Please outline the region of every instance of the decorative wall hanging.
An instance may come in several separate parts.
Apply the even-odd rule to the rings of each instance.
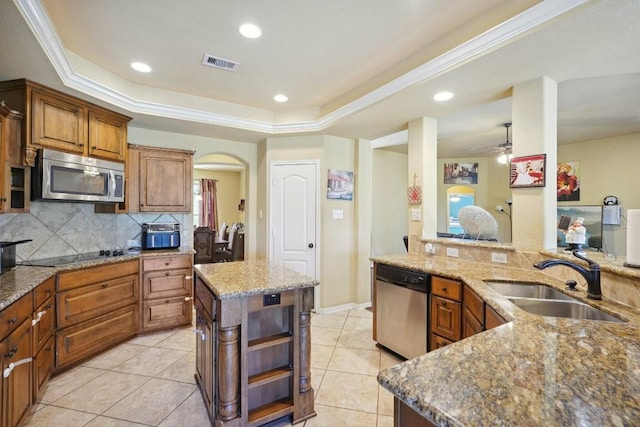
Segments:
[[[444,163],[444,184],[478,184],[478,163]]]
[[[565,162],[557,164],[557,201],[580,201],[580,175],[579,162]]]
[[[543,187],[545,186],[545,174],[546,154],[540,154],[536,155],[513,158],[510,163],[510,188]]]
[[[414,185],[407,188],[408,205],[420,205],[422,202],[422,191],[421,186],[416,185],[417,174],[414,174]]]
[[[334,169],[328,169],[328,178],[327,197],[328,199],[351,200],[353,199],[353,172]]]

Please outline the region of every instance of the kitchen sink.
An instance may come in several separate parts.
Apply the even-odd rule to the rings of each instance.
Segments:
[[[554,300],[575,301],[575,299],[548,286],[536,283],[526,282],[513,282],[491,281],[485,281],[486,284],[501,294],[507,297],[532,298],[550,300]]]
[[[596,308],[577,301],[555,300],[550,300],[526,298],[507,298],[517,306],[522,309],[533,314],[544,316],[561,317],[566,318],[596,320],[618,322],[622,322],[622,320],[606,313]]]

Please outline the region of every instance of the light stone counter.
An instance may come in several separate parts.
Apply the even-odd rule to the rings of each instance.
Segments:
[[[205,283],[213,292],[217,298],[224,299],[271,293],[276,293],[294,289],[316,286],[320,283],[317,280],[264,260],[253,260],[208,264],[199,264],[195,266],[196,271]]]
[[[507,426],[637,426],[640,419],[640,312],[636,309],[608,301],[586,300],[584,290],[570,295],[626,320],[621,323],[557,318],[537,316],[521,310],[482,281],[489,279],[546,283],[564,292],[564,282],[539,272],[443,257],[406,254],[373,258],[374,261],[417,270],[463,281],[510,323],[505,324],[382,371],[378,375],[379,383],[415,411],[438,426],[456,426],[502,425]]]

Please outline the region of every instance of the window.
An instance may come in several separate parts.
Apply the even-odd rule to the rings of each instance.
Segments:
[[[200,224],[200,213],[201,209],[200,208],[202,199],[200,189],[200,180],[196,179],[193,182],[193,225],[195,230]]]

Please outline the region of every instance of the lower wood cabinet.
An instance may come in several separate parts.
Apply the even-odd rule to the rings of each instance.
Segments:
[[[139,322],[139,259],[135,259],[62,273],[57,275],[57,321],[55,370],[66,368],[136,335]]]
[[[42,395],[44,386],[52,374],[55,358],[54,338],[55,332],[55,318],[56,314],[55,301],[55,278],[52,277],[41,284],[33,291],[34,295],[34,305],[35,309],[33,313],[32,324],[32,333],[33,373],[32,400],[34,404]]]
[[[435,427],[435,425],[423,417],[399,399],[394,396],[394,427]]]
[[[182,326],[191,325],[193,313],[193,254],[182,254],[180,255],[170,255],[142,257],[141,261],[142,289],[140,301],[141,311],[141,331],[148,332]]]
[[[32,384],[31,347],[31,319],[27,318],[15,330],[6,337],[2,346],[4,350],[2,363],[3,379],[3,425],[15,427],[31,405],[32,399],[31,388]]]

